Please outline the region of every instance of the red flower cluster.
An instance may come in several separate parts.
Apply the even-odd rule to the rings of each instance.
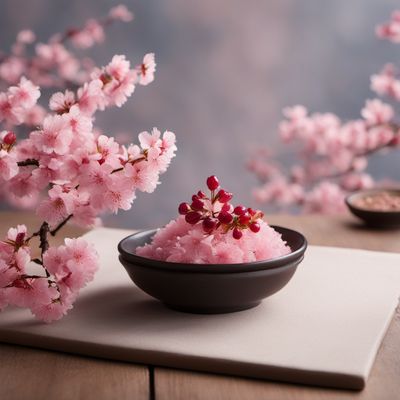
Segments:
[[[232,234],[235,239],[240,239],[243,235],[242,230],[249,229],[255,233],[259,232],[260,226],[258,219],[263,219],[264,213],[258,210],[254,210],[241,205],[234,207],[230,204],[233,194],[221,188],[217,177],[213,175],[207,178],[207,186],[211,193],[209,197],[203,192],[199,191],[193,195],[191,204],[184,202],[180,204],[178,210],[181,215],[185,215],[185,219],[187,223],[194,225],[201,222],[205,233],[210,234],[219,228],[225,233],[232,231]]]

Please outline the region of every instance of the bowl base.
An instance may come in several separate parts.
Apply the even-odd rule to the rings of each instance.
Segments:
[[[244,304],[232,306],[218,307],[212,306],[214,307],[198,307],[175,305],[167,303],[162,303],[167,307],[176,311],[195,314],[221,314],[237,312],[242,311],[253,308],[259,305],[262,302],[260,301]]]

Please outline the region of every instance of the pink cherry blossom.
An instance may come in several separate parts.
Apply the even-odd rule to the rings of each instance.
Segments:
[[[9,192],[18,197],[26,197],[35,196],[37,191],[37,182],[33,179],[31,171],[21,171],[7,182],[6,187]],[[25,169],[24,167],[20,169]]]
[[[82,166],[81,171],[81,189],[86,190],[93,194],[96,193],[102,195],[107,188],[111,186],[113,178],[111,174],[114,169],[110,164],[104,163],[100,164],[98,161],[93,161],[89,163]]]
[[[43,130],[41,131],[32,132],[30,136],[37,149],[47,154],[55,153],[59,155],[63,155],[67,153],[73,137],[71,129],[67,124],[63,116],[55,115],[46,117],[43,122]]]
[[[59,320],[66,315],[69,310],[73,308],[72,303],[74,299],[67,299],[69,298],[61,300],[58,299],[52,300],[48,303],[44,304],[40,304],[33,306],[31,310],[34,315],[40,320],[44,322],[48,323]]]
[[[91,115],[98,109],[104,109],[105,100],[104,99],[104,95],[102,91],[103,84],[100,79],[95,79],[87,83],[85,83],[83,87],[78,90],[77,95],[79,107],[83,114]]]
[[[388,104],[383,103],[380,99],[375,99],[373,100],[367,100],[365,108],[361,112],[362,116],[366,121],[368,125],[379,125],[387,123],[392,119],[394,115],[394,111],[392,107]]]
[[[114,79],[118,81],[122,80],[129,73],[130,67],[130,63],[126,58],[124,55],[114,55],[110,63],[105,67],[105,72],[113,79]]]
[[[114,138],[108,137],[104,135],[100,135],[97,139],[96,143],[97,151],[97,157],[100,164],[106,163],[114,168],[118,168],[121,164],[120,157],[121,157],[120,150],[120,145],[116,142],[115,142]]]
[[[59,275],[64,272],[65,264],[69,257],[67,252],[65,246],[61,246],[57,247],[51,247],[44,253],[43,258],[43,263],[47,270],[49,272],[53,275]]]
[[[377,36],[383,39],[387,39],[393,42],[394,43],[400,43],[400,11],[394,11],[392,14],[391,19],[390,21],[384,24],[380,25],[376,28],[376,32]]]
[[[19,32],[17,36],[17,41],[22,43],[29,44],[33,43],[34,42],[36,38],[35,34],[31,30],[27,29]]]
[[[14,108],[9,97],[6,93],[0,93],[0,121],[5,120],[10,125],[16,125],[20,124],[23,120],[23,111],[20,107]]]
[[[70,107],[69,112],[63,115],[64,120],[71,130],[73,134],[72,142],[71,145],[74,149],[78,148],[87,147],[90,151],[92,148],[93,138],[92,134],[93,126],[92,118],[82,113],[78,105],[74,105]]]
[[[32,108],[36,103],[40,96],[40,92],[39,87],[35,86],[32,82],[28,80],[23,76],[17,86],[13,86],[8,89],[9,97],[10,101],[13,106],[20,107],[26,109]]]
[[[37,104],[31,108],[27,110],[26,111],[24,115],[24,124],[28,126],[35,127],[42,125],[44,119],[46,115],[46,113],[45,109],[41,106]]]
[[[126,7],[126,6],[121,4],[112,8],[109,12],[109,16],[113,19],[118,20],[120,20],[124,22],[129,22],[133,20],[133,15]]]
[[[0,150],[0,178],[6,181],[10,180],[12,178],[18,174],[19,168],[14,153],[10,153],[4,150]]]
[[[56,185],[48,191],[49,198],[42,201],[39,205],[37,209],[37,213],[41,218],[47,222],[52,226],[56,225],[59,223],[71,214],[73,215],[76,198],[75,192],[73,191],[64,192],[62,186]]]
[[[365,174],[352,173],[354,174],[348,174],[343,177],[340,182],[341,187],[346,190],[349,191],[354,191],[373,188],[374,182],[372,178],[369,174],[363,173]]]
[[[14,84],[18,81],[25,71],[24,61],[17,57],[11,56],[5,59],[0,65],[0,78],[9,84]]]
[[[163,132],[161,147],[162,152],[167,153],[170,155],[175,153],[173,152],[175,152],[177,148],[175,142],[176,144],[176,136],[173,132],[167,131]]]
[[[161,138],[161,133],[158,129],[154,128],[153,129],[151,133],[150,133],[146,131],[139,134],[138,136],[140,144],[140,145],[143,149],[156,148],[160,148],[160,147],[162,143],[160,136]]]
[[[345,209],[344,198],[345,194],[338,185],[328,182],[323,182],[317,186],[309,193],[307,195],[306,207],[308,212],[323,212],[329,214],[334,214],[342,211]]]
[[[89,19],[86,23],[83,28],[70,35],[71,40],[76,47],[84,49],[91,47],[96,43],[100,43],[104,41],[105,34],[104,33],[104,29],[102,25],[98,21],[94,19]]]
[[[119,174],[115,174],[115,178],[113,179],[111,183],[103,193],[97,193],[93,195],[92,202],[93,206],[99,210],[106,209],[114,213],[117,213],[119,209],[127,210],[131,208],[132,203],[136,196],[134,190],[131,188],[134,187],[132,180]]]
[[[380,73],[371,76],[371,89],[381,96],[387,95],[392,97],[396,99],[396,100],[400,100],[400,81],[396,77],[397,71],[393,65],[394,64],[387,64]]]
[[[134,91],[137,78],[137,74],[135,70],[130,70],[130,62],[126,59],[124,55],[115,55],[109,64],[104,68],[104,73],[99,72],[93,76],[99,75],[98,77],[103,80],[104,85],[102,89],[107,103],[121,107],[126,101],[129,96],[131,96]]]
[[[133,165],[128,163],[125,167],[125,174],[128,179],[128,182],[133,185],[139,190],[144,192],[151,193],[154,191],[158,183],[158,171],[154,168],[144,163],[138,163]]]
[[[65,112],[68,112],[73,104],[75,104],[75,97],[74,93],[69,90],[67,90],[63,93],[61,92],[57,92],[52,95],[49,102],[49,108],[59,114],[61,114]]]
[[[154,53],[149,53],[144,56],[142,64],[137,67],[136,68],[139,80],[138,83],[141,85],[147,85],[153,81],[154,79],[154,75],[156,68],[155,58]]]
[[[18,278],[19,274],[18,270],[17,269],[12,267],[4,260],[0,258],[0,288],[4,288],[11,284]],[[0,308],[1,310],[1,305]]]
[[[25,225],[19,225],[15,228],[10,228],[7,233],[7,240],[14,242],[17,240],[17,237],[21,237],[21,236],[25,237],[27,232],[27,229]]]
[[[95,273],[98,269],[98,256],[94,246],[90,244],[80,237],[76,239],[65,239],[65,250],[68,255],[68,258],[66,262],[66,267],[70,273],[69,283],[74,282],[74,286],[80,289],[93,279]]]

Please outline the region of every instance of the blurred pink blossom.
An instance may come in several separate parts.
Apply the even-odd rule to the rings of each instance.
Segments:
[[[394,108],[378,99],[366,100],[365,106],[361,111],[362,118],[344,122],[337,116],[331,113],[318,113],[310,114],[304,106],[298,105],[283,109],[284,120],[279,125],[280,137],[285,144],[293,146],[292,164],[287,167],[280,165],[279,160],[267,152],[257,151],[248,163],[248,168],[259,178],[260,184],[254,190],[255,199],[263,203],[278,205],[281,209],[296,206],[306,212],[335,213],[344,211],[344,197],[350,192],[375,186],[374,178],[366,172],[368,165],[368,157],[376,152],[391,149],[400,145],[400,127],[397,123]],[[371,77],[371,89],[381,96],[389,96],[400,102],[400,86],[399,73],[393,64],[387,64],[381,72]],[[378,27],[376,31],[378,36],[396,43],[400,43],[400,11],[395,11],[390,21]]]

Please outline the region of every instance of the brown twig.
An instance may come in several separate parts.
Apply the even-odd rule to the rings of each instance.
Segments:
[[[48,232],[53,236],[55,236],[60,229],[73,217],[73,214],[71,214],[63,220],[57,227],[50,231]]]
[[[19,167],[26,166],[39,166],[39,161],[35,159],[27,159],[23,161],[20,161],[17,163]]]
[[[49,224],[45,221],[44,221],[41,226],[39,231],[39,235],[40,243],[39,247],[41,250],[42,258],[43,256],[43,254],[47,251],[49,247],[49,243],[47,237],[47,236],[50,231]]]

